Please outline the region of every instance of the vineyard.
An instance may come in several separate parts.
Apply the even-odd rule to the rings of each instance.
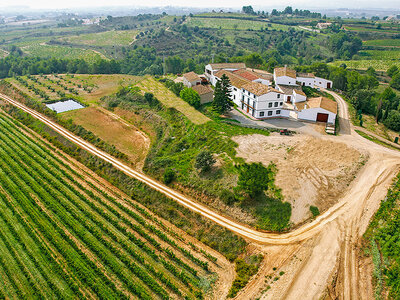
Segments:
[[[130,45],[134,40],[139,31],[135,30],[129,30],[119,31],[113,30],[109,31],[97,33],[83,34],[60,39],[61,41],[77,45],[85,45],[108,46],[113,46],[117,45],[121,46],[126,45]]]
[[[1,298],[23,298],[25,294],[40,298],[138,298],[142,299],[169,298],[201,298],[209,289],[216,276],[211,270],[215,270],[217,259],[209,253],[194,245],[138,204],[88,171],[79,169],[71,164],[71,159],[58,152],[46,143],[26,133],[19,123],[0,112],[0,294]]]
[[[88,62],[94,62],[101,58],[105,59],[106,57],[102,54],[99,53],[92,50],[62,46],[57,46],[42,44],[33,44],[24,48],[24,52],[28,53],[29,55],[46,58],[56,57],[57,58],[61,57],[67,59],[83,59]]]
[[[201,28],[207,28],[226,29],[231,30],[235,29],[240,30],[260,30],[265,28],[279,30],[288,30],[289,26],[285,25],[269,23],[267,22],[247,20],[234,19],[222,18],[202,18],[196,17],[192,18],[188,21],[188,25],[193,27],[197,26]]]

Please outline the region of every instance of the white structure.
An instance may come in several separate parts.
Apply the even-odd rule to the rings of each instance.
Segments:
[[[337,104],[335,101],[325,97],[320,97],[316,98],[312,98],[305,102],[297,104],[296,106],[299,111],[298,114],[298,119],[303,120],[315,122],[325,122],[329,124],[334,124],[335,122],[337,111]]]
[[[301,83],[300,84],[300,85],[305,86],[314,87],[315,82],[315,78],[314,74],[310,73],[298,73],[297,76],[297,82]]]
[[[201,79],[196,73],[192,72],[188,72],[188,73],[183,74],[183,83],[186,87],[190,88],[193,86],[200,85],[201,83]]]
[[[275,89],[260,83],[254,82],[250,82],[242,87],[242,93],[241,104],[239,107],[242,111],[250,115],[254,118],[259,119],[283,117],[289,117],[289,111],[282,109],[283,105],[283,93]]]
[[[317,77],[315,77],[314,86],[325,88],[332,88],[333,86],[333,82],[329,80],[323,78]]]
[[[244,63],[217,63],[215,64],[209,64],[205,66],[205,74],[208,80],[211,84],[215,86],[216,82],[215,74],[219,71],[222,70],[230,71],[232,72],[241,69],[245,69],[246,67]]]
[[[231,72],[224,70],[220,70],[213,76],[216,78],[215,82],[221,79],[223,75],[225,75],[229,78],[231,85],[231,97],[234,103],[239,107],[240,107],[241,103],[242,94],[241,90],[243,86],[251,82],[251,81],[246,79]]]
[[[294,89],[293,92],[293,103],[305,102],[307,99],[306,94],[300,89],[301,90]]]
[[[317,23],[317,28],[322,29],[327,29],[330,25],[331,27],[332,23],[326,22],[324,23]]]
[[[279,68],[275,68],[274,71],[274,77],[275,85],[296,85],[296,71],[293,70],[288,68],[285,66],[286,67]]]

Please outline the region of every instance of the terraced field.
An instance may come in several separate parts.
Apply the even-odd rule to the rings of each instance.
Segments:
[[[234,19],[222,18],[203,18],[195,17],[188,20],[187,24],[192,27],[197,26],[201,28],[231,29],[244,30],[259,30],[262,28],[274,29],[279,30],[287,30],[291,26],[270,23],[266,22],[247,20]]]
[[[383,39],[379,40],[371,40],[365,41],[364,40],[363,45],[367,46],[371,46],[388,47],[400,47],[400,39]]]
[[[74,166],[71,159],[54,150],[51,146],[26,132],[17,122],[0,111],[0,298],[21,298],[25,295],[40,298],[102,298],[113,299],[120,298],[161,299],[189,297],[194,299],[206,292],[215,276],[209,269],[217,259],[198,247],[192,247],[172,229],[139,205],[88,171]]]
[[[103,54],[90,50],[77,48],[62,46],[57,46],[42,44],[32,44],[34,45],[27,46],[23,48],[24,52],[28,53],[29,55],[36,56],[44,58],[52,58],[50,57],[60,58],[60,57],[68,59],[83,59],[86,61],[91,63],[101,58],[105,59],[106,58]]]
[[[119,31],[114,30],[105,32],[86,34],[82,34],[78,36],[73,36],[65,38],[61,38],[60,40],[68,42],[74,44],[85,45],[108,46],[112,46],[117,45],[122,46],[131,44],[134,40],[138,32],[137,30],[129,30]]]

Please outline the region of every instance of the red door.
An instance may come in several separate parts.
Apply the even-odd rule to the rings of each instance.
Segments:
[[[328,120],[328,116],[330,115],[322,113],[318,113],[317,116],[317,117],[316,121],[319,122],[327,122]]]
[[[247,104],[247,113],[249,113],[249,106]]]
[[[329,81],[327,84],[327,88],[331,88],[331,83]]]
[[[287,102],[291,102],[291,96],[288,96],[287,98]]]

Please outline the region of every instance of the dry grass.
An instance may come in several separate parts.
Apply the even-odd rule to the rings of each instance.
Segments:
[[[111,75],[75,75],[75,78],[85,81],[89,84],[95,85],[94,90],[90,93],[80,93],[80,97],[81,95],[87,103],[94,103],[98,104],[101,97],[115,93],[121,85],[127,85],[136,83],[140,78],[140,77],[130,75],[115,74]]]
[[[191,120],[194,124],[203,124],[211,120],[200,112],[178,97],[162,84],[151,77],[146,77],[144,80],[140,81],[137,85],[142,91],[146,92],[150,92],[154,94],[165,106],[175,108]]]
[[[381,123],[377,124],[375,121],[375,117],[370,115],[366,115],[364,113],[362,117],[363,121],[363,127],[367,129],[369,131],[375,133],[375,134],[388,140],[393,142],[395,138],[399,136],[399,134],[398,133],[387,128]]]
[[[149,148],[150,140],[147,136],[132,125],[120,119],[115,115],[105,110],[93,107],[87,107],[87,108],[66,112],[59,115],[66,119],[73,118],[74,123],[78,124],[91,131],[103,140],[114,145],[120,151],[128,155],[131,162],[139,169],[141,169]]]

